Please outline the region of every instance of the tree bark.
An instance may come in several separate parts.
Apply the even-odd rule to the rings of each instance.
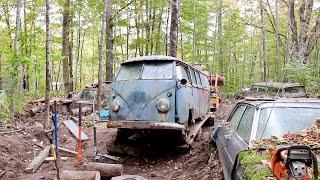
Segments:
[[[65,0],[64,6],[63,9],[63,21],[62,40],[63,38],[62,47],[62,55],[63,61],[62,59],[63,67],[63,76],[64,86],[64,90],[66,94],[70,92],[71,92],[70,83],[69,64],[69,41],[70,22],[70,0]]]
[[[219,7],[217,13],[217,17],[218,35],[219,51],[219,65],[220,73],[223,74],[224,72],[224,67],[223,56],[222,39],[222,0],[219,0]]]
[[[168,5],[167,14],[166,25],[165,40],[165,54],[168,55],[168,33],[170,15],[169,15],[171,10],[170,1],[172,0],[168,0]]]
[[[98,59],[99,63],[98,76],[98,80],[97,99],[97,110],[98,112],[101,108],[101,95],[103,72],[103,48],[105,36],[106,31],[107,15],[109,7],[108,6],[112,2],[108,2],[112,0],[104,0],[104,7],[102,23],[100,33],[99,43],[98,50]]]
[[[113,77],[113,66],[114,62],[113,57],[113,24],[111,14],[112,5],[112,1],[110,0],[109,0],[107,5],[106,20],[106,76],[105,80],[108,81],[112,81]],[[128,49],[130,48],[128,47],[127,47]],[[128,51],[127,52],[128,54]]]
[[[171,17],[170,34],[170,46],[169,55],[173,57],[176,57],[177,55],[177,51],[178,33],[178,22],[179,10],[178,8],[179,0],[171,0]]]
[[[266,53],[267,53],[266,40],[266,33],[264,21],[264,11],[263,4],[262,0],[259,1],[260,7],[260,14],[261,16],[260,21],[262,29],[262,51],[263,67],[263,81],[267,82],[268,67]]]
[[[50,91],[50,66],[50,50],[51,44],[50,19],[50,4],[49,0],[46,0],[46,42],[45,46],[46,52],[46,82],[45,101],[45,126],[47,130],[50,126],[50,109],[49,105]]]
[[[84,169],[86,170],[95,171],[99,171],[101,175],[101,176],[105,177],[109,177],[120,176],[122,174],[123,170],[123,166],[120,164],[112,164],[100,163],[90,162],[88,163],[83,165]]]

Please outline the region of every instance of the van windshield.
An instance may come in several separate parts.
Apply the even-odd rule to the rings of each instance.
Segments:
[[[142,75],[142,79],[171,79],[173,76],[173,64],[172,62],[168,62],[166,63],[144,63],[143,71]]]
[[[122,65],[117,77],[116,81],[132,80],[139,79],[141,73],[142,65],[141,63],[136,63],[134,64],[130,64]]]
[[[156,62],[148,62],[144,63],[139,63],[125,64],[121,66],[120,70],[116,79],[116,81],[124,81],[140,79],[172,79],[173,77],[173,63],[171,62],[160,62],[162,63]]]

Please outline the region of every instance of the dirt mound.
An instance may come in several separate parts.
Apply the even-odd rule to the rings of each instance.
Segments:
[[[217,179],[221,178],[221,167],[219,161],[215,159],[210,146],[209,139],[212,129],[212,127],[205,128],[199,141],[195,142],[193,146],[190,150],[174,149],[170,149],[170,151],[165,151],[161,154],[149,154],[145,156],[141,157],[124,157],[123,163],[124,165],[125,173],[130,174],[135,174],[143,176],[152,179]]]

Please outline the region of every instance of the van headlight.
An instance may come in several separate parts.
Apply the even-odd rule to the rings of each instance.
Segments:
[[[119,111],[120,107],[120,102],[118,100],[114,100],[111,104],[111,110],[115,112]]]
[[[161,99],[157,101],[156,106],[158,110],[159,111],[163,113],[165,113],[169,111],[169,108],[170,104],[169,100],[165,99]]]

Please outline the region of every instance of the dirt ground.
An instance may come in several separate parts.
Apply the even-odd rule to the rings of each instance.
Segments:
[[[121,158],[121,162],[124,166],[124,170],[123,174],[129,174],[140,175],[149,179],[222,179],[222,172],[220,163],[217,157],[210,147],[210,136],[213,126],[205,126],[201,136],[193,145],[191,149],[184,149],[168,147],[163,147],[156,153],[146,153],[142,156],[136,157],[124,155],[116,155]],[[32,160],[46,146],[50,144],[43,132],[43,125],[39,122],[43,122],[43,118],[42,114],[38,114],[34,117],[30,118],[20,118],[11,124],[0,124],[0,172],[5,172],[0,179],[54,179],[56,175],[56,171],[53,162],[46,162],[42,164],[35,174],[28,174],[23,171]],[[107,153],[106,142],[116,136],[116,130],[107,128],[105,122],[99,122],[97,126],[98,152],[103,153]],[[69,119],[66,117],[60,117],[59,122],[59,146],[72,150],[76,150],[77,142],[75,137],[71,134],[63,123],[63,119]],[[84,132],[91,138],[83,143],[83,154],[87,161],[92,161],[94,152],[93,145],[93,134],[92,127],[84,127]],[[61,153],[61,156],[69,156],[67,161],[62,162],[60,170],[81,170],[76,165],[76,159],[69,154],[65,154]],[[230,108],[222,107],[217,113],[218,121],[225,116]]]

